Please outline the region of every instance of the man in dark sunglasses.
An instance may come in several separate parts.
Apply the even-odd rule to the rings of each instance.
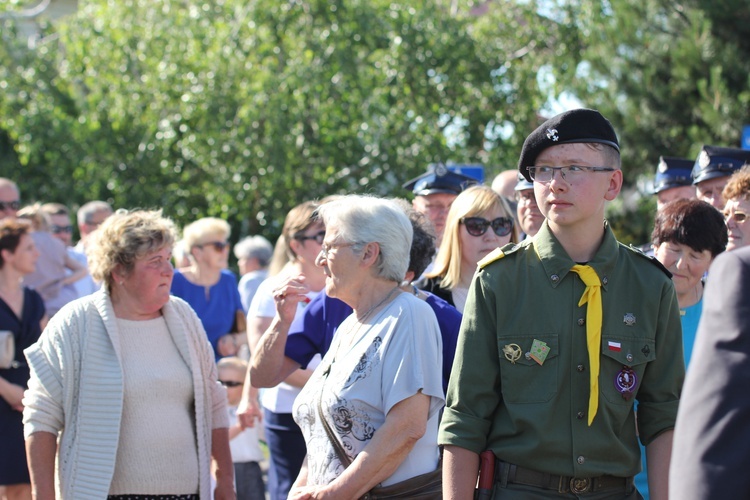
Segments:
[[[74,227],[71,224],[68,207],[59,203],[46,203],[41,206],[41,211],[48,216],[50,223],[50,232],[66,246],[66,248],[70,248],[72,244],[72,239]]]
[[[0,177],[0,219],[8,217],[15,217],[20,207],[20,193],[16,184],[9,179]]]
[[[536,200],[545,219],[534,238],[500,248],[479,262],[467,299],[438,440],[444,447],[443,478],[444,499],[472,498],[477,479],[480,453],[489,450],[496,465],[483,464],[479,484],[494,483],[494,498],[572,498],[576,497],[641,499],[632,478],[640,469],[639,439],[647,446],[651,499],[667,499],[666,481],[674,425],[684,373],[679,310],[669,273],[639,252],[618,243],[604,217],[605,203],[617,197],[622,185],[618,139],[610,123],[597,110],[579,109],[560,114],[544,123],[525,140],[518,166],[520,172],[533,187]],[[637,420],[640,436],[636,436],[635,400],[639,403]]]

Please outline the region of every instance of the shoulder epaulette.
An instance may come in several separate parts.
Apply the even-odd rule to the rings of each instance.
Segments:
[[[500,248],[494,250],[478,262],[478,268],[482,269],[491,263],[503,258],[508,255],[515,252],[519,247],[518,245],[510,243]]]
[[[505,257],[505,254],[501,248],[497,248],[482,259],[477,264],[480,269],[491,263],[504,257]]]
[[[660,269],[667,277],[672,278],[672,274],[659,260],[652,256],[647,255],[638,247],[631,245],[621,245],[631,251],[635,254],[645,259]]]

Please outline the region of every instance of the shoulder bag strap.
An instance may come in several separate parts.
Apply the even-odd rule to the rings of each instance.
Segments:
[[[317,404],[318,415],[322,423],[328,437],[341,463],[347,468],[352,462],[339,440],[331,428],[326,419],[322,410],[322,404],[323,388],[321,387],[320,395],[318,399],[318,406]],[[328,373],[326,371],[326,379]],[[328,370],[330,370],[329,366]]]

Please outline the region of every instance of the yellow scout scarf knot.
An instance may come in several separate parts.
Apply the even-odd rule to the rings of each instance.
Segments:
[[[598,383],[600,367],[601,334],[603,311],[602,313],[601,282],[593,267],[586,265],[574,265],[570,271],[577,273],[586,286],[585,290],[578,304],[579,308],[587,303],[586,326],[587,344],[590,366],[590,392],[588,414],[588,425],[591,425],[598,409],[599,389]]]

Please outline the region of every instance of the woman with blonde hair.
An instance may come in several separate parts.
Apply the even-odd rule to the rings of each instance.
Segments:
[[[511,209],[505,199],[487,186],[471,186],[463,191],[454,201],[447,216],[445,232],[432,269],[417,285],[421,289],[431,292],[452,304],[462,313],[464,308],[469,286],[478,262],[493,250],[511,242],[517,242],[518,238]]]
[[[233,273],[227,269],[228,264],[230,227],[225,220],[209,217],[197,220],[184,228],[182,244],[190,261],[190,266],[176,270],[171,290],[172,294],[186,300],[196,312],[201,320],[217,358],[234,355],[245,341],[245,316],[237,286],[237,280]]]
[[[290,280],[297,280],[304,284],[305,299],[299,303],[295,313],[301,315],[305,306],[325,287],[325,273],[315,265],[325,234],[325,227],[315,214],[319,206],[318,202],[307,201],[291,209],[286,217],[282,232],[276,244],[268,278],[259,287],[250,305],[247,320],[250,349],[253,354],[262,335],[273,328],[276,312],[273,290]],[[271,499],[286,499],[292,484],[299,472],[306,453],[305,441],[299,428],[292,417],[292,403],[321,359],[318,355],[305,370],[297,370],[282,383],[263,392],[261,404],[263,411],[262,415],[270,456],[268,487]],[[238,413],[243,423],[248,426],[253,425],[255,419],[261,417],[261,412],[257,405],[256,390],[251,389],[249,371]]]

